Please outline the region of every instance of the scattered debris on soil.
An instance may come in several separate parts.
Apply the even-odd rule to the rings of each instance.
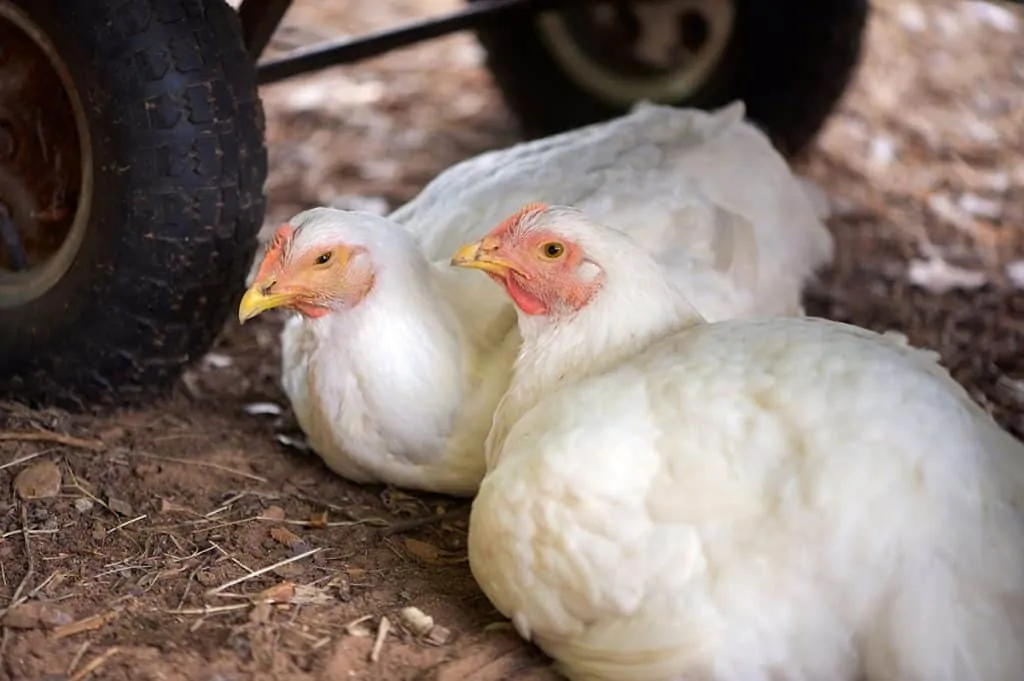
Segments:
[[[280,315],[268,314],[241,328],[230,322],[219,346],[185,376],[173,398],[146,409],[90,417],[0,403],[0,679],[229,681],[238,679],[535,680],[556,678],[544,656],[520,641],[474,585],[465,558],[467,502],[350,483],[335,477],[306,450],[278,384]],[[912,342],[937,349],[954,374],[1002,424],[1024,437],[1024,16],[999,5],[971,1],[877,0],[860,77],[801,168],[826,189],[836,209],[837,262],[808,293],[811,313],[906,334]],[[384,213],[412,196],[441,170],[460,159],[516,141],[516,128],[482,65],[481,51],[469,35],[461,35],[265,88],[271,167],[267,231],[297,211],[320,203]],[[295,3],[274,43],[277,49],[364,32],[453,7],[456,0],[391,0],[374,3]]]

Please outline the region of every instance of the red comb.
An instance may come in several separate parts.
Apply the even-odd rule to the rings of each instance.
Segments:
[[[521,208],[503,221],[496,227],[492,230],[492,234],[499,235],[507,233],[513,230],[527,217],[533,214],[542,212],[547,210],[548,206],[540,202],[531,202]]]
[[[256,281],[260,281],[267,277],[271,272],[280,266],[286,245],[293,235],[295,229],[290,225],[286,223],[279,226],[276,230],[268,246],[256,277]]]

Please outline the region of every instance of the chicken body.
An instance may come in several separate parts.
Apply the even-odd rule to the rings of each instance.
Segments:
[[[520,314],[524,343],[488,444],[489,470],[473,503],[468,554],[474,575],[494,605],[556,660],[570,679],[595,681],[1015,681],[1024,665],[1024,445],[1002,430],[935,361],[935,355],[863,329],[824,320],[797,318],[700,323],[650,258],[621,238],[610,247],[591,238],[585,248],[604,269],[607,281],[589,304],[570,319],[554,320]]]
[[[357,482],[386,482],[409,488],[463,495],[473,495],[484,473],[483,445],[494,409],[507,384],[520,341],[514,309],[505,296],[470,273],[450,268],[446,262],[455,246],[479,235],[529,201],[566,201],[630,233],[657,256],[706,319],[799,314],[802,283],[832,257],[832,239],[824,225],[822,197],[793,175],[765,136],[742,119],[742,104],[711,113],[650,105],[615,120],[479,156],[447,169],[410,202],[387,218],[318,208],[295,217],[292,251],[301,252],[343,243],[364,249],[375,270],[372,289],[358,305],[316,318],[296,317],[288,321],[282,337],[282,381],[299,423],[314,449],[334,471]]]
[[[828,214],[827,202],[821,190],[796,176],[760,130],[744,120],[744,104],[737,102],[713,112],[639,103],[629,115],[473,157],[442,172],[417,197],[388,216],[414,234],[428,260],[446,261],[457,247],[476,238],[529,202],[572,205],[603,224],[624,231],[667,263],[678,255],[728,271],[752,300],[731,304],[720,312],[700,310],[707,317],[802,315],[801,294],[805,281],[833,258],[833,238],[823,223]]]
[[[364,301],[351,309],[317,318],[290,317],[282,333],[282,385],[309,444],[333,471],[355,482],[386,482],[403,487],[461,495],[473,495],[485,470],[481,449],[497,402],[506,388],[519,343],[514,310],[491,289],[465,279],[466,273],[426,261],[410,234],[378,216],[345,214],[343,221],[334,221],[337,211],[315,209],[292,219],[297,229],[323,229],[351,244],[366,248],[376,260],[374,285]],[[306,221],[327,217],[312,226]]]

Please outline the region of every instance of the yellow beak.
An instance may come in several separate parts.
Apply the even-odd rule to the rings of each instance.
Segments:
[[[294,302],[296,295],[292,293],[264,293],[261,285],[258,281],[246,291],[240,302],[238,310],[238,318],[241,325],[248,320],[268,310],[280,307]]]
[[[482,249],[483,240],[460,247],[451,258],[450,264],[457,267],[477,269],[506,278],[511,271],[523,274],[514,264]]]

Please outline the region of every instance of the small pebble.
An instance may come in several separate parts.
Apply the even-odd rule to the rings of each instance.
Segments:
[[[1007,275],[1016,288],[1024,289],[1024,260],[1019,260],[1010,263],[1007,265],[1006,270]]]
[[[94,502],[90,499],[82,497],[75,500],[74,505],[75,510],[81,513],[87,513],[92,510],[94,506]]]
[[[400,615],[405,625],[417,636],[421,636],[430,632],[434,625],[434,621],[432,617],[426,614],[418,608],[413,606],[402,608]]]
[[[254,415],[280,415],[283,411],[279,405],[269,402],[258,402],[244,405],[244,410],[247,414]]]
[[[24,500],[53,498],[61,491],[62,475],[59,468],[53,463],[49,461],[41,461],[24,469],[18,474],[13,483],[14,489],[20,498]]]
[[[431,643],[437,645],[442,645],[448,642],[451,637],[451,630],[441,625],[435,625],[430,631],[426,638]]]
[[[233,362],[232,357],[218,353],[211,352],[204,356],[202,360],[203,364],[214,369],[223,369],[232,366]]]
[[[309,451],[309,447],[303,440],[284,434],[280,433],[275,436],[275,440],[281,444],[304,452]]]
[[[110,510],[122,516],[129,517],[135,516],[132,506],[128,502],[118,498],[112,497],[108,497],[107,502]]]

